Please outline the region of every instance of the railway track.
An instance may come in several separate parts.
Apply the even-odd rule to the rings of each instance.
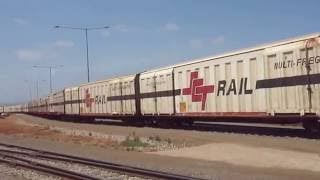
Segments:
[[[125,174],[131,177],[136,177],[156,179],[170,179],[183,180],[200,179],[197,178],[158,171],[141,168],[108,162],[69,155],[36,149],[19,146],[8,144],[0,143],[0,163],[4,163],[16,167],[20,167],[64,178],[79,180],[91,180],[106,179],[100,177],[89,175],[82,172],[78,172],[74,171],[61,167],[51,165],[51,161],[55,162],[72,164],[76,164],[92,168],[97,168],[103,171],[110,171],[121,174]]]
[[[301,124],[291,124],[283,125],[279,124],[255,123],[240,123],[218,122],[206,122],[196,121],[191,125],[185,125],[166,127],[160,127],[152,125],[146,125],[143,127],[148,127],[164,129],[191,130],[209,132],[235,133],[242,134],[260,135],[280,137],[296,137],[310,139],[320,139],[320,131],[311,133],[302,128]],[[99,121],[87,122],[85,123],[92,124],[101,124],[108,125],[125,126],[129,126],[136,127],[133,125],[129,125],[124,122],[120,121],[105,121],[97,120]]]

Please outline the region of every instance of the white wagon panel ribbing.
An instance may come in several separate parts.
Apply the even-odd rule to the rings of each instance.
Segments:
[[[253,96],[249,95],[250,90],[255,86],[255,81],[251,81],[248,77],[252,77],[252,79],[256,79],[263,75],[262,73],[257,73],[256,69],[261,68],[256,62],[258,58],[262,61],[261,51],[256,51],[248,54],[242,54],[234,56],[230,56],[223,58],[219,58],[208,61],[199,62],[194,64],[187,64],[187,65],[174,68],[175,78],[175,87],[182,91],[180,96],[176,96],[176,105],[177,113],[218,113],[213,115],[221,115],[226,112],[260,112],[266,110],[266,106],[264,101],[255,97],[259,94],[263,95],[264,92],[258,92]],[[205,93],[202,93],[202,88]]]
[[[79,94],[77,93],[75,89],[73,89],[73,95],[78,95],[80,104],[80,115],[88,115],[101,114],[106,113],[107,109],[105,106],[106,102],[106,96],[105,92],[106,86],[108,82],[106,81],[101,81],[97,82],[88,84],[85,84],[79,87]],[[76,111],[78,110],[76,106],[73,110]]]
[[[140,78],[140,87],[141,109],[141,113],[147,115],[169,115],[174,113],[173,92],[174,94],[173,83],[173,76],[172,78],[173,68],[169,66],[168,68],[158,69],[141,73]]]
[[[65,113],[68,114],[72,114],[72,102],[71,104],[72,99],[71,95],[72,91],[71,89],[73,88],[66,88],[65,91]]]
[[[66,88],[65,91],[65,110],[67,115],[78,115],[79,113],[79,98],[78,87],[72,87],[70,88]]]
[[[141,112],[143,115],[146,114],[155,114],[157,110],[156,109],[156,98],[151,94],[155,94],[156,90],[155,81],[155,72],[151,71],[152,72],[146,72],[141,74],[140,77],[140,93],[141,95],[145,94],[147,96],[143,98],[141,98]]]
[[[172,78],[173,72],[173,68],[169,68],[169,69],[160,70],[155,72],[155,76],[156,96],[156,113],[159,114],[171,114],[175,113],[174,112],[173,106],[174,107],[173,101],[173,97],[172,97],[174,92],[173,89],[173,76]]]
[[[79,97],[79,87],[75,87],[71,89],[71,94],[72,106],[71,113],[74,114],[79,114],[79,102],[80,104]]]
[[[215,116],[226,115],[258,115],[260,116],[291,113],[290,114],[319,113],[319,101],[320,97],[319,86],[320,60],[319,51],[319,45],[315,44],[314,47],[310,47],[308,51],[311,70],[310,73],[312,93],[311,99],[312,109],[309,108],[308,87],[306,80],[307,78],[305,45],[307,40],[314,38],[319,42],[318,34],[301,38],[285,41],[255,48],[236,52],[178,65],[174,69],[176,90],[181,90],[181,95],[177,96],[175,105],[177,112],[181,115],[211,115]]]
[[[131,115],[135,114],[135,99],[129,98],[123,98],[130,95],[130,97],[135,94],[134,87],[134,81],[135,75],[130,75],[132,76],[127,76],[108,80],[100,81],[83,85],[79,87],[80,114],[84,115],[99,116],[122,115],[122,114]]]
[[[120,78],[116,78],[118,79],[113,79],[109,81],[108,82],[110,94],[108,95],[115,97],[120,97],[121,95],[121,83]],[[110,101],[109,106],[110,104],[110,108],[109,113],[112,114],[121,114],[122,112],[122,101],[120,100],[116,100],[114,101]]]
[[[130,76],[126,77],[120,79],[121,84],[121,88],[122,104],[122,110],[121,114],[134,115],[136,111],[135,108],[135,99],[131,97],[131,96],[135,94],[135,90],[134,83],[135,75]],[[130,98],[125,98],[128,97]]]
[[[64,114],[65,111],[64,106],[64,90],[60,91],[59,91],[55,93],[51,96],[52,100],[51,101],[52,105],[51,103],[51,113],[60,114]]]

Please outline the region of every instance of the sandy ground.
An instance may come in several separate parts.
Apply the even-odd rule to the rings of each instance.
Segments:
[[[266,168],[276,168],[293,169],[320,172],[320,155],[317,153],[308,153],[296,151],[288,150],[284,150],[273,148],[268,148],[248,146],[236,144],[226,143],[213,143],[211,144],[203,145],[196,147],[185,148],[177,150],[169,151],[153,152],[153,154],[157,154],[165,156],[180,157],[190,158],[203,160],[214,161],[229,163],[234,165],[247,166]]]
[[[13,115],[8,119],[0,121],[0,142],[6,142],[65,153],[132,165],[150,168],[211,179],[319,179],[320,175],[320,141],[300,138],[262,136],[243,134],[229,133],[203,132],[180,130],[126,127],[105,125],[80,124],[55,121],[23,115]],[[69,137],[60,138],[58,141],[55,133],[44,129],[37,129],[24,123],[36,124],[74,129],[79,129],[102,133],[125,136],[133,132],[141,137],[156,136],[163,138],[170,138],[176,143],[184,143],[186,147],[155,152],[143,152],[127,151],[120,149],[108,148],[110,144],[107,143],[103,146],[98,146],[94,143],[82,143],[82,139],[75,140]],[[22,133],[21,130],[27,130]],[[85,139],[89,141],[93,139]]]

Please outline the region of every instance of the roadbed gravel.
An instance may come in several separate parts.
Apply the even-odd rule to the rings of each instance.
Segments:
[[[130,127],[98,124],[85,124],[65,122],[44,119],[42,118],[18,114],[20,115],[13,115],[0,122],[0,142],[9,143],[58,152],[114,162],[166,171],[210,179],[319,179],[320,175],[319,163],[320,149],[320,141],[316,139],[297,138],[287,137],[279,137],[232,133],[210,132],[204,132],[184,130]],[[123,141],[121,138],[127,137],[133,134],[137,137],[142,138],[157,137],[162,140],[170,139],[171,147],[148,150],[130,150],[110,144],[103,145],[96,143],[81,142],[83,141],[94,140],[89,138],[100,138],[91,136],[96,133],[116,137],[116,140]],[[90,132],[87,138],[85,134],[80,138],[77,136],[71,136],[60,130],[59,131],[53,128],[69,129],[73,131]],[[20,127],[14,130],[10,129],[10,126]],[[24,132],[19,131],[26,128]],[[32,131],[37,133],[30,133]],[[106,142],[101,140],[102,143]]]

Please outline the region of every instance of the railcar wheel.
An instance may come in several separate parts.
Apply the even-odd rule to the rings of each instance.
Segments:
[[[303,128],[304,128],[306,132],[310,133],[317,132],[320,130],[320,126],[318,120],[304,120],[303,123]]]
[[[167,119],[158,119],[156,122],[156,126],[160,128],[165,128],[166,129],[171,128],[171,122]]]

